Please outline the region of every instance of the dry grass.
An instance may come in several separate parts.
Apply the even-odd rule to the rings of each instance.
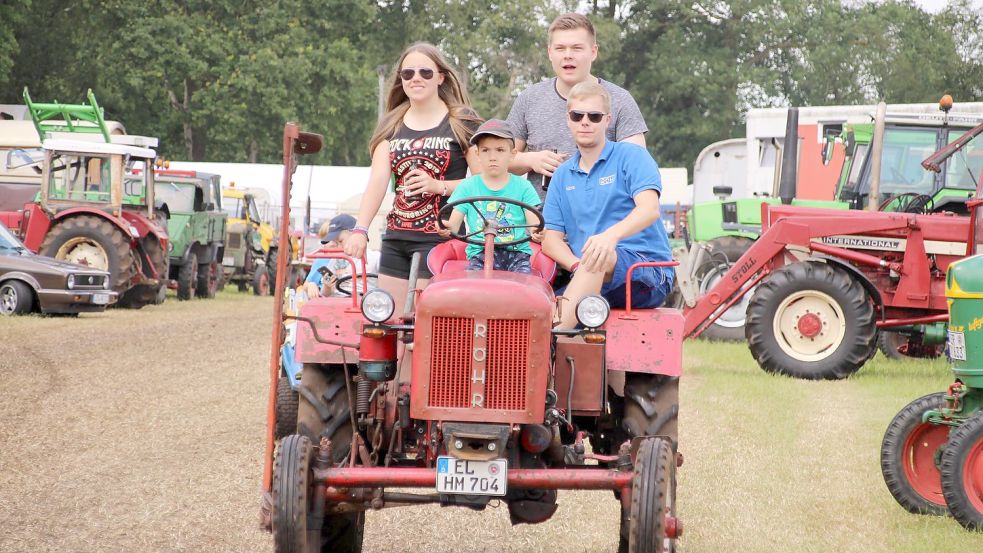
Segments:
[[[257,528],[261,477],[272,300],[226,291],[215,301],[169,302],[136,312],[119,310],[72,319],[32,317],[0,320],[0,551],[272,551],[271,538]],[[896,506],[880,479],[878,456],[880,438],[892,415],[920,394],[942,389],[950,377],[943,362],[924,365],[892,363],[879,358],[850,381],[814,383],[772,377],[760,372],[742,345],[688,344],[682,389],[681,442],[686,461],[680,472],[679,507],[687,526],[682,551],[865,551],[979,550],[982,537],[966,533],[952,520],[912,516]],[[368,513],[365,551],[614,551],[616,542],[618,506],[609,492],[561,492],[558,516],[543,525],[511,527],[505,506],[480,513],[458,508],[414,507]]]

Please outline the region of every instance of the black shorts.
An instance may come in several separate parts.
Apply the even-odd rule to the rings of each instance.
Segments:
[[[428,279],[433,276],[427,264],[427,257],[431,249],[442,241],[438,240],[421,242],[392,238],[394,239],[383,239],[382,243],[379,274],[405,280],[409,278],[412,255],[417,252],[421,252],[418,274],[419,278]]]

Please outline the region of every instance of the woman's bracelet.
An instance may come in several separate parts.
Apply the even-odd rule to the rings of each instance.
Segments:
[[[365,227],[360,226],[356,226],[350,231],[354,234],[362,234],[362,235],[367,237],[368,235],[368,229]]]
[[[580,261],[579,260],[575,262],[570,266],[569,273],[572,274],[576,272],[580,265]]]
[[[445,197],[449,195],[449,191],[448,187],[446,183],[443,183],[443,190],[441,194],[441,195]]]

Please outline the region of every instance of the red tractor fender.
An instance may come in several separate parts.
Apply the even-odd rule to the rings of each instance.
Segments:
[[[157,238],[160,242],[165,252],[167,251],[169,238],[165,229],[161,229],[154,221],[148,218],[142,213],[126,210],[122,210],[121,218],[136,229],[139,235],[138,239],[145,237],[149,234]]]
[[[56,213],[54,217],[50,220],[49,228],[59,222],[70,217],[78,215],[88,215],[98,217],[110,222],[121,230],[124,234],[132,239],[136,238],[131,230],[131,225],[125,220],[120,217],[117,217],[98,209],[82,207],[72,208]]]
[[[883,306],[883,300],[880,291],[874,283],[870,281],[867,275],[854,265],[842,259],[827,255],[818,253],[813,253],[810,257],[823,260],[828,263],[842,268],[851,274],[867,291],[874,303],[876,309],[881,309]]]

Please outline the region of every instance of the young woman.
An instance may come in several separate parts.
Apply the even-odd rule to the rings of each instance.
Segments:
[[[395,183],[396,195],[393,207],[388,216],[382,246],[378,285],[393,295],[396,305],[396,316],[402,315],[407,289],[411,259],[414,252],[422,253],[417,287],[424,288],[432,275],[426,266],[426,257],[432,247],[443,239],[437,234],[436,216],[450,194],[471,167],[473,173],[477,173],[477,157],[468,147],[470,138],[481,121],[470,106],[470,100],[458,76],[437,48],[427,43],[416,43],[405,50],[398,62],[386,103],[386,113],[380,121],[369,143],[372,160],[368,185],[361,201],[357,223],[344,245],[346,253],[357,258],[364,253],[367,242],[367,228],[378,211],[391,181]]]

